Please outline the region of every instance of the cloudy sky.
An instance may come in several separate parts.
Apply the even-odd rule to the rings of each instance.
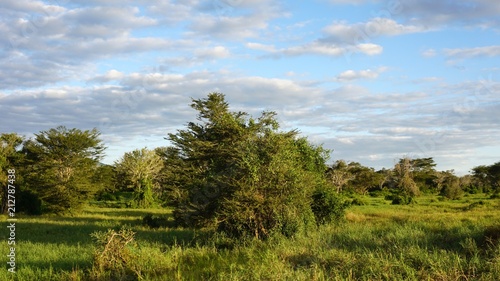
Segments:
[[[454,169],[459,174],[467,173],[474,166],[500,161],[500,2],[496,0],[331,0],[297,1],[243,0],[135,0],[54,0],[48,1],[0,0],[0,132],[16,132],[26,136],[61,125],[83,129],[98,128],[108,149],[104,162],[112,163],[125,152],[144,147],[152,148],[169,144],[164,138],[194,119],[196,113],[189,106],[191,98],[201,98],[212,92],[223,92],[234,110],[243,110],[257,117],[264,110],[275,110],[284,129],[298,129],[313,142],[333,150],[331,160],[344,159],[376,168],[391,167],[401,157],[434,157],[440,170]]]

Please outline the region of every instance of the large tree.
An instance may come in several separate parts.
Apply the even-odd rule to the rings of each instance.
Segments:
[[[23,148],[26,158],[27,173],[26,178],[28,186],[42,201],[43,211],[58,213],[78,209],[87,200],[91,198],[98,190],[99,185],[92,184],[92,177],[105,149],[100,138],[100,132],[96,129],[89,130],[69,129],[63,126],[55,128],[35,134],[35,138],[26,141]]]
[[[223,94],[212,93],[205,99],[194,99],[191,105],[198,113],[198,123],[190,122],[185,130],[180,130],[175,134],[170,134],[168,138],[174,146],[168,152],[172,181],[171,188],[176,195],[174,216],[179,223],[190,226],[211,225],[235,236],[250,235],[260,238],[266,237],[276,230],[291,235],[309,223],[314,223],[314,216],[310,206],[312,192],[324,182],[325,161],[328,153],[320,146],[313,146],[306,139],[298,137],[297,131],[281,132],[273,112],[265,112],[256,120],[241,112],[231,112]]]

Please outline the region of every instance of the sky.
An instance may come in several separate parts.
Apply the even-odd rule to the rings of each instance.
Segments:
[[[48,1],[0,0],[0,133],[15,132],[30,138],[35,133],[62,125],[83,130],[97,128],[107,148],[104,163],[112,164],[126,152],[145,147],[152,148],[171,145],[165,138],[195,120],[196,112],[190,108],[191,99],[203,98],[213,91],[225,94],[231,110],[247,112],[257,118],[263,110],[276,111],[282,130],[297,129],[313,143],[332,150],[330,162],[343,159],[379,169],[392,167],[402,157],[433,157],[439,170],[453,170],[460,175],[479,165],[490,165],[500,160],[500,0],[331,0],[297,1],[243,0],[181,0],[177,1],[123,0],[54,0]]]

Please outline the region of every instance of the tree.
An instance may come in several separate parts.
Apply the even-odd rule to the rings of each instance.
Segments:
[[[23,148],[26,158],[27,173],[26,178],[27,185],[42,201],[44,211],[58,213],[78,209],[87,200],[93,197],[98,190],[98,186],[92,184],[92,177],[105,149],[99,138],[100,134],[97,129],[82,131],[78,129],[68,129],[62,125],[57,128],[35,134],[35,138],[26,141]]]
[[[198,123],[190,122],[185,130],[180,130],[168,137],[174,147],[167,151],[171,178],[165,181],[172,182],[169,188],[176,191],[174,217],[179,224],[190,226],[211,226],[236,237],[251,235],[257,238],[264,238],[277,231],[290,236],[308,225],[314,225],[314,215],[311,209],[312,193],[317,187],[325,184],[324,175],[327,152],[320,146],[311,145],[305,138],[299,138],[296,131],[280,132],[275,112],[264,112],[256,121],[243,112],[231,112],[223,94],[212,93],[205,99],[193,99],[191,107],[198,111]]]
[[[139,150],[135,150],[131,152],[125,153],[121,159],[115,163],[117,173],[119,174],[124,181],[124,185],[131,187],[134,191],[134,199],[136,207],[146,208],[154,206],[155,204],[154,190],[158,188],[158,180],[160,172],[163,167],[163,162],[161,157],[153,150],[144,148]]]
[[[417,185],[420,191],[434,191],[434,192],[438,191],[435,183],[437,170],[436,172],[435,168],[436,164],[431,156],[428,158],[418,158],[410,160],[411,166],[411,170],[413,177],[413,179]]]
[[[345,185],[350,181],[353,177],[352,173],[349,171],[349,167],[347,163],[343,160],[338,160],[334,163],[333,163],[331,167],[327,169],[327,178],[333,187],[336,188],[337,193],[340,193]]]
[[[480,189],[484,191],[492,190],[496,193],[500,192],[500,161],[490,165],[483,165],[472,168],[472,175],[474,180]]]
[[[4,133],[0,135],[0,186],[2,187],[0,191],[1,200],[0,204],[0,213],[7,213],[8,192],[7,194],[6,189],[8,182],[8,170],[16,169],[19,165],[21,155],[19,152],[19,148],[23,141],[23,137],[18,135],[14,133]],[[19,183],[19,170],[13,182],[17,187],[17,183]]]
[[[378,187],[380,183],[383,179],[382,179],[381,175],[376,173],[373,168],[363,166],[359,163],[355,162],[348,163],[349,170],[352,175],[352,177],[348,184],[351,189],[360,194],[366,194],[371,188]]]
[[[400,159],[399,163],[396,164],[393,170],[393,177],[392,179],[397,190],[400,195],[403,196],[405,202],[408,203],[410,202],[412,198],[419,195],[420,193],[419,189],[416,183],[414,182],[412,174],[412,163],[410,158],[405,157],[405,158]]]

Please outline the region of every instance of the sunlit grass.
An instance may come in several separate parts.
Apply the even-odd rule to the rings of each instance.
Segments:
[[[0,280],[88,280],[95,246],[90,234],[96,231],[105,231],[110,228],[118,229],[123,225],[129,225],[136,233],[136,245],[131,249],[136,258],[131,262],[138,268],[141,280],[500,280],[500,201],[481,194],[468,196],[456,201],[440,201],[437,196],[423,196],[417,199],[417,204],[405,206],[394,205],[380,197],[362,197],[367,205],[349,207],[346,216],[346,221],[337,225],[324,226],[290,239],[276,236],[266,241],[248,241],[236,243],[219,234],[207,242],[205,232],[179,228],[165,228],[151,229],[142,225],[142,217],[148,213],[170,216],[172,211],[161,209],[147,210],[86,207],[82,213],[71,216],[20,216],[16,226],[16,254],[17,274],[0,274]],[[8,253],[7,242],[0,244],[0,253]],[[9,232],[2,231],[0,236],[5,242]]]

